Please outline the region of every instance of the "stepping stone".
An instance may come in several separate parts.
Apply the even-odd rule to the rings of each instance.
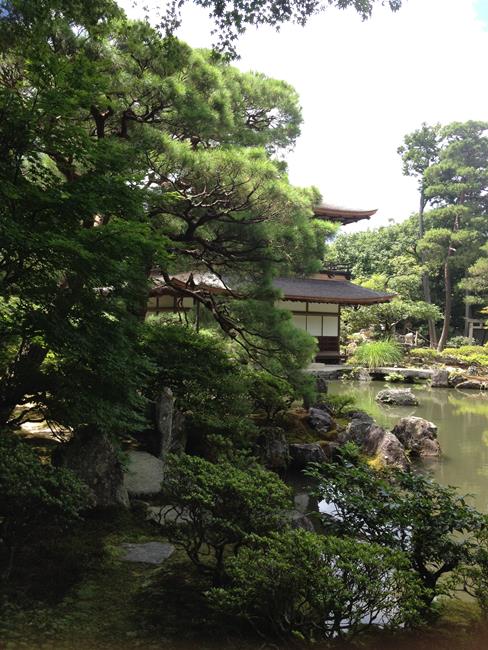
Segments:
[[[149,542],[145,543],[122,543],[119,548],[126,553],[122,558],[122,561],[160,565],[172,555],[175,549],[174,546],[168,543],[158,542]]]

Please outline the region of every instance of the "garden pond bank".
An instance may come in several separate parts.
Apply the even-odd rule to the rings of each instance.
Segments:
[[[438,459],[425,459],[418,464],[420,468],[432,472],[434,478],[442,484],[456,486],[462,494],[472,494],[472,504],[482,512],[488,512],[488,393],[478,391],[461,391],[456,389],[432,388],[426,385],[416,385],[410,386],[419,400],[419,405],[410,407],[388,406],[375,401],[376,394],[385,387],[392,388],[392,384],[380,381],[363,382],[332,380],[327,382],[329,395],[348,394],[355,399],[355,407],[366,411],[383,427],[390,429],[397,423],[400,418],[412,415],[424,418],[436,424],[438,428],[438,437],[443,455]]]

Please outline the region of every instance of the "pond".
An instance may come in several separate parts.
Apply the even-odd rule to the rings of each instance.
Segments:
[[[429,471],[441,484],[456,486],[462,494],[471,494],[470,503],[483,512],[488,512],[488,394],[477,391],[461,391],[454,389],[431,388],[424,385],[413,385],[412,389],[419,401],[419,407],[402,407],[381,405],[375,401],[376,394],[385,387],[394,388],[394,384],[379,381],[363,382],[341,381],[331,381],[328,385],[330,394],[348,394],[354,397],[356,407],[366,411],[380,424],[390,430],[400,418],[410,415],[422,417],[438,425],[438,437],[442,451],[442,458],[433,460],[422,461],[421,467]]]

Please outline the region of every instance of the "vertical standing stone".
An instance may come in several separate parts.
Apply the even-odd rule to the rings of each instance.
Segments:
[[[159,401],[156,406],[156,413],[157,431],[159,437],[157,455],[163,460],[170,451],[172,446],[173,438],[174,395],[170,388],[164,387],[160,396]]]

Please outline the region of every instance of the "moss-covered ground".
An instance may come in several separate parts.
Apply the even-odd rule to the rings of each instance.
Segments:
[[[0,613],[0,650],[28,649],[51,650],[133,650],[141,648],[149,650],[264,650],[304,647],[296,641],[293,645],[265,643],[213,619],[201,594],[206,586],[178,551],[162,567],[122,562],[118,546],[124,542],[165,541],[156,525],[146,521],[142,514],[114,511],[94,513],[92,517],[70,531],[66,538],[27,551],[7,587],[3,589],[2,609]],[[378,650],[484,650],[488,647],[488,633],[479,625],[476,609],[466,603],[451,603],[438,623],[432,628],[390,638],[385,635],[371,637],[363,647]]]

